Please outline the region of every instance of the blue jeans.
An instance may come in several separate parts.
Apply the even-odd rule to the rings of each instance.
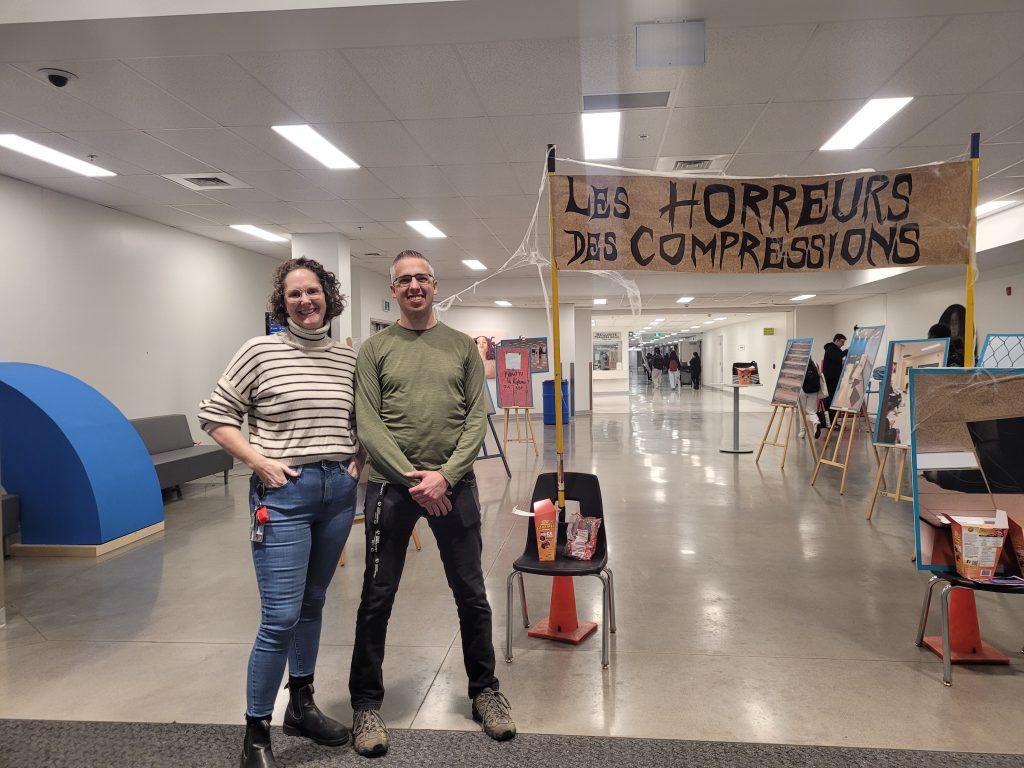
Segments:
[[[262,543],[252,543],[253,560],[261,599],[261,622],[249,660],[247,686],[247,714],[252,717],[269,717],[272,713],[287,659],[290,676],[301,677],[313,675],[318,652],[326,590],[333,576],[353,523],[357,484],[342,463],[326,461],[293,467],[300,474],[278,488],[265,488],[255,473],[250,480],[250,514],[262,504],[266,505],[269,516]]]

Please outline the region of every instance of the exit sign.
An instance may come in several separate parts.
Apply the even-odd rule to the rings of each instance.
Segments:
[[[384,312],[389,312],[391,307],[390,306],[390,301],[385,299],[382,303],[382,307]]]
[[[763,327],[763,336],[775,336],[775,327]]]

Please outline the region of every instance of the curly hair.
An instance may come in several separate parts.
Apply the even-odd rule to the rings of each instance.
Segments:
[[[288,315],[284,293],[284,284],[287,274],[298,269],[307,269],[315,274],[323,288],[325,300],[325,323],[341,315],[346,305],[346,296],[341,294],[338,280],[334,273],[327,270],[317,261],[303,257],[283,262],[275,271],[273,278],[273,289],[268,301],[268,308],[274,321],[282,325],[287,325]]]

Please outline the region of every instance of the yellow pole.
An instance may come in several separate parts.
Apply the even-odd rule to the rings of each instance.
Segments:
[[[555,145],[549,144],[547,150],[547,170],[549,182],[548,190],[549,196],[549,247],[551,263],[553,354],[553,374],[557,465],[556,469],[558,498],[557,503],[560,510],[565,510],[564,464],[563,466],[564,439],[562,414],[563,410],[561,378],[560,329],[558,271],[554,251],[553,216],[553,198],[551,181],[555,173]]]
[[[973,367],[975,363],[974,356],[974,316],[976,268],[976,248],[978,189],[980,154],[980,133],[972,133],[971,138],[971,196],[969,230],[969,259],[966,275],[966,287],[964,345],[964,367]]]

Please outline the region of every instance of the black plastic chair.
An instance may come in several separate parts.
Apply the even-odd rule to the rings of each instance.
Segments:
[[[610,663],[609,648],[609,632],[616,632],[613,573],[608,566],[606,528],[600,487],[596,475],[566,471],[564,475],[565,499],[579,502],[581,516],[602,518],[602,522],[598,530],[595,552],[591,560],[583,561],[567,557],[564,553],[568,525],[563,510],[559,514],[556,553],[554,561],[541,561],[538,556],[534,517],[529,518],[526,542],[523,553],[513,564],[513,569],[507,580],[506,662],[512,663],[512,622],[513,580],[518,577],[520,598],[524,627],[530,627],[523,582],[523,573],[552,577],[563,576],[570,577],[592,575],[601,580],[603,592],[602,613],[602,666],[607,669]],[[538,476],[530,504],[546,499],[557,500],[557,473],[543,473]]]
[[[941,582],[944,584],[940,593],[943,676],[943,683],[947,686],[952,686],[952,667],[949,622],[949,594],[955,589],[968,589],[978,591],[1024,595],[1024,586],[1004,585],[973,581],[953,572],[942,572],[932,576],[927,585],[915,644],[920,648],[924,643],[924,635],[934,588]]]

